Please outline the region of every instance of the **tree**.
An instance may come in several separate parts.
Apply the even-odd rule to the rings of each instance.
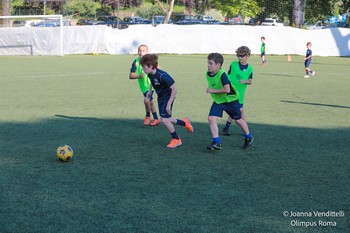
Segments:
[[[305,8],[306,4],[306,0],[294,0],[293,11],[293,22],[294,22],[296,27],[300,28],[303,24],[304,22]]]
[[[11,0],[2,0],[1,8],[1,12],[3,16],[7,16],[11,15],[10,10],[10,5],[9,7],[10,2],[9,1]],[[9,20],[3,20],[1,21],[0,19],[0,24],[2,24],[6,26],[9,26]]]
[[[166,9],[161,2],[159,1],[161,0],[155,0],[158,5],[164,13],[166,15],[165,19],[163,23],[167,24],[168,23],[173,12],[175,0],[170,0],[169,7],[168,5]]]
[[[223,14],[227,15],[228,17],[232,17],[235,15],[239,15],[243,16],[254,17],[262,12],[262,7],[258,5],[258,4],[257,0],[213,0],[209,2],[214,5],[216,9],[221,10]]]
[[[68,8],[70,10],[68,10],[70,15],[77,15],[87,17],[94,17],[96,13],[97,9],[98,9],[102,6],[99,3],[92,0],[70,0]]]

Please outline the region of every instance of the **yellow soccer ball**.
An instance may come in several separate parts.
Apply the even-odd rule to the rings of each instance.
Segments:
[[[59,159],[60,160],[64,162],[66,162],[72,159],[73,155],[73,150],[70,146],[66,145],[62,145],[57,148],[57,152],[56,154]]]

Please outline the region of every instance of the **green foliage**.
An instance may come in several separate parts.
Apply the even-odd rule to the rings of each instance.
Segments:
[[[258,5],[256,0],[212,0],[212,4],[214,4],[216,9],[217,9],[221,10],[223,14],[228,15],[226,16],[231,17],[235,15],[239,15],[251,17],[256,15],[262,12],[262,8]]]
[[[72,15],[78,13],[80,17],[94,17],[96,13],[97,10],[101,8],[101,6],[99,3],[92,0],[71,0],[68,5],[68,10],[70,15]]]
[[[142,6],[142,7],[137,9],[136,14],[144,18],[150,18],[151,16],[160,15],[164,15],[164,14],[160,8],[156,5],[152,5],[148,7]]]

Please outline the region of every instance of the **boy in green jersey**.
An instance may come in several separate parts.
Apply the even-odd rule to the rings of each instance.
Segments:
[[[239,102],[239,94],[236,88],[233,86],[224,70],[221,67],[224,61],[224,59],[222,55],[218,53],[212,53],[208,55],[208,71],[206,74],[206,78],[208,83],[208,87],[206,92],[210,94],[214,102],[211,107],[208,118],[209,124],[210,129],[213,140],[211,144],[206,149],[213,150],[221,150],[221,144],[217,122],[218,117],[222,117],[223,111],[225,111],[241,128],[245,136],[245,140],[242,148],[247,149],[251,148],[253,138],[249,131],[248,125],[244,119],[242,119],[241,114]]]
[[[139,57],[134,60],[131,67],[129,77],[132,80],[137,79],[140,89],[143,94],[144,98],[144,102],[146,113],[146,115],[144,121],[144,125],[157,126],[160,122],[156,112],[156,108],[152,97],[151,95],[149,99],[147,96],[148,91],[150,87],[150,81],[147,75],[143,71],[140,62],[141,57],[148,53],[148,47],[145,45],[140,45],[138,48],[138,53]],[[151,122],[150,117],[150,111],[152,111],[153,119]]]
[[[261,55],[262,65],[266,65],[267,61],[266,60],[266,50],[265,37],[261,37]]]
[[[246,121],[244,110],[244,101],[245,93],[247,86],[252,84],[253,74],[253,67],[247,63],[249,57],[250,57],[251,53],[250,49],[246,46],[240,46],[236,51],[236,55],[240,61],[233,61],[229,68],[228,75],[229,79],[233,86],[235,86],[240,96],[239,98],[239,102],[242,118]],[[233,119],[229,116],[225,126],[223,129],[223,134],[229,136],[230,134],[229,129]]]

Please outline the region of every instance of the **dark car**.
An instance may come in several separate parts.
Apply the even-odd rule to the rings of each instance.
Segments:
[[[184,25],[201,24],[204,22],[195,18],[193,17],[195,16],[183,14],[178,14],[180,15],[175,15],[173,19],[174,24]]]
[[[123,29],[128,28],[128,24],[127,23],[122,21],[119,17],[115,16],[99,16],[97,19],[98,23],[97,21],[96,25],[106,25],[113,28]]]
[[[98,24],[99,21],[98,21],[91,19],[79,19],[76,24],[77,25],[94,25]]]
[[[165,16],[152,16],[150,19],[151,23],[154,24],[163,24],[165,19]],[[169,19],[168,24],[172,24],[173,23],[171,19]]]
[[[145,23],[145,19],[141,17],[137,16],[126,16],[125,18],[124,16],[123,22],[129,24],[129,25],[132,24],[143,24]]]
[[[237,15],[231,18],[227,17],[225,18],[225,22],[227,22],[227,24],[234,25],[243,25],[243,21],[241,17],[242,16]]]

